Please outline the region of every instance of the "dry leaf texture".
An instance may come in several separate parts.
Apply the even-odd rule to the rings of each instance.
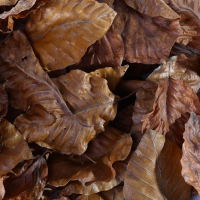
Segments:
[[[181,175],[181,165],[180,161],[182,154],[181,150],[172,142],[167,139],[162,135],[155,131],[148,129],[146,133],[143,137],[137,149],[134,153],[128,165],[127,173],[125,174],[124,191],[123,191],[125,199],[134,200],[147,200],[151,199],[160,200],[164,200],[168,199],[173,200],[188,200],[190,196],[191,190],[191,186],[187,185]]]
[[[114,4],[114,10],[118,13],[115,19],[113,24],[116,31],[122,36],[124,43],[125,50],[125,54],[124,59],[127,61],[132,63],[135,62],[147,64],[161,63],[162,60],[166,60],[168,58],[171,49],[177,38],[179,33],[180,27],[178,19],[173,20],[164,18],[160,16],[158,17],[152,17],[138,12],[132,8],[128,6],[121,0],[116,0]]]
[[[0,0],[0,6],[3,6],[8,5],[6,6],[10,5],[8,6],[15,5],[16,4],[18,0]]]
[[[26,26],[26,32],[33,47],[34,51],[40,60],[43,68],[47,70],[54,70],[64,68],[69,65],[73,64],[79,61],[80,59],[85,53],[88,47],[102,37],[107,31],[109,29],[116,14],[114,11],[105,4],[100,4],[94,0],[72,0],[74,1],[66,0],[63,4],[63,0],[51,0],[37,10],[35,13],[31,14],[30,18]]]
[[[98,135],[97,138],[90,143],[87,150],[83,155],[79,156],[62,156],[57,154],[53,154],[50,158],[48,163],[49,169],[49,177],[48,181],[51,185],[56,186],[63,186],[67,184],[71,180],[79,180],[84,186],[86,183],[90,183],[100,181],[108,182],[112,180],[115,176],[115,171],[113,167],[112,168],[113,163],[117,161],[126,159],[131,149],[132,141],[130,136],[117,130],[113,128],[107,127],[105,132]],[[58,169],[67,169],[62,171]]]
[[[186,125],[186,129],[184,133],[183,153],[182,160],[181,158],[182,170],[182,175],[187,183],[193,186],[198,192],[200,195],[200,183],[199,179],[200,173],[199,174],[200,167],[199,163],[200,155],[199,145],[200,131],[200,116],[195,114],[196,113],[191,113],[190,119],[189,120]]]
[[[45,147],[59,150],[67,154],[81,154],[86,150],[88,142],[96,137],[96,134],[104,130],[104,126],[110,120],[114,119],[116,113],[117,105],[114,101],[115,97],[109,90],[105,79],[98,77],[94,77],[82,71],[74,71],[64,76],[58,77],[57,82],[66,101],[66,104],[58,89],[49,78],[47,74],[43,71],[33,53],[28,41],[22,33],[19,31],[14,33],[13,37],[10,37],[0,49],[1,55],[0,80],[7,80],[5,87],[9,95],[9,101],[13,107],[27,111],[16,119],[15,124],[17,128],[29,142],[35,142]]]
[[[0,121],[0,126],[2,145],[0,155],[0,176],[1,176],[11,171],[18,163],[23,161],[26,160],[33,159],[33,157],[31,151],[28,146],[28,145],[20,133],[16,130],[14,126],[6,120],[4,119],[2,119],[1,123]]]

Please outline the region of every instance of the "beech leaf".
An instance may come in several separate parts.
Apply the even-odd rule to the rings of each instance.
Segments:
[[[123,191],[125,199],[138,200],[156,199],[163,200],[167,199],[174,200],[187,200],[190,198],[191,188],[190,186],[186,184],[181,174],[181,165],[180,161],[182,153],[180,148],[178,147],[172,142],[159,133],[155,131],[148,129],[141,141],[137,149],[134,153],[128,165],[127,171],[125,175],[124,186],[124,191]]]
[[[2,119],[1,123],[0,121],[1,140],[2,142],[1,143],[0,162],[0,176],[1,176],[8,173],[9,172],[20,162],[21,162],[25,160],[33,159],[33,157],[31,151],[28,146],[28,145],[20,133],[16,130],[14,126],[6,120],[4,119]]]
[[[63,98],[58,89],[42,69],[31,48],[25,36],[20,31],[16,31],[0,48],[1,57],[0,60],[1,65],[0,70],[0,80],[4,81],[7,80],[5,87],[9,95],[9,101],[14,108],[21,109],[27,112],[19,116],[15,121],[15,125],[27,140],[29,142],[35,142],[44,147],[59,150],[66,154],[81,154],[86,150],[88,142],[96,137],[97,134],[104,130],[104,127],[109,121],[114,119],[117,109],[116,96],[109,91],[106,79],[98,77],[93,77],[86,73],[79,70],[71,72],[65,75],[60,77],[56,80],[63,95]]]
[[[31,14],[28,22],[25,29],[29,39],[37,56],[40,60],[42,67],[47,70],[55,70],[64,68],[79,61],[86,51],[88,47],[99,39],[104,36],[104,35],[110,27],[114,18],[116,14],[114,11],[105,4],[100,4],[94,0],[65,0],[64,5],[62,0],[52,0],[47,2],[44,6],[40,7],[37,11]]]
[[[200,190],[199,171],[200,167],[199,162],[200,157],[199,154],[199,143],[200,125],[199,127],[200,121],[200,116],[195,114],[196,113],[191,113],[191,114],[190,118],[185,126],[186,128],[184,133],[183,154],[181,161],[182,167],[182,175],[187,183],[193,186],[198,192],[200,195]]]

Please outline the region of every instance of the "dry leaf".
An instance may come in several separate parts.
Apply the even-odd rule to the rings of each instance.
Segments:
[[[93,68],[95,66],[103,66],[114,67],[121,66],[123,60],[124,54],[124,46],[123,41],[121,37],[115,30],[113,26],[111,26],[111,27],[104,36],[88,48],[87,52],[86,53],[77,64],[69,67],[83,70],[84,72],[87,69]]]
[[[48,167],[46,163],[46,160],[42,157],[44,156],[41,156],[36,159],[33,163],[26,171],[21,174],[17,176],[13,174],[10,174],[9,178],[7,178],[4,182],[4,184],[6,192],[4,200],[15,200],[17,199],[22,200],[34,197],[34,199],[40,199],[41,195],[42,195],[42,191],[46,183],[46,181],[48,174]]]
[[[82,195],[75,200],[124,200],[123,194],[122,190],[123,192],[123,187],[121,186],[119,186],[112,189],[113,190],[105,191],[101,192],[97,194],[92,194],[88,196],[86,195]]]
[[[0,179],[0,199],[4,199],[3,198],[5,194],[5,189],[3,183],[4,178],[2,176]]]
[[[148,129],[146,133],[143,137],[137,149],[134,153],[128,165],[128,169],[125,175],[124,187],[124,191],[123,191],[125,199],[138,200],[156,199],[157,200],[165,199],[176,200],[180,199],[183,200],[188,200],[190,196],[191,192],[191,187],[185,183],[184,179],[181,175],[181,165],[180,161],[182,153],[180,148],[179,148],[172,142],[167,139],[159,133],[155,131]]]
[[[9,6],[14,5],[16,4],[18,0],[0,0],[0,6],[7,6],[5,5]]]
[[[189,120],[186,125],[185,124],[186,129],[184,133],[183,153],[182,160],[181,158],[182,170],[182,175],[187,183],[193,186],[198,192],[200,195],[200,190],[199,171],[200,168],[199,163],[199,158],[200,160],[199,151],[199,141],[200,125],[199,127],[200,121],[200,116],[195,114],[196,113],[191,113],[190,119]]]
[[[1,65],[0,72],[0,80],[7,81],[5,85],[6,90],[9,96],[9,101],[14,108],[21,109],[27,112],[19,116],[15,121],[15,125],[17,128],[29,142],[37,142],[40,146],[59,150],[67,154],[81,154],[86,150],[88,142],[96,137],[98,133],[104,130],[104,126],[115,117],[117,105],[114,101],[115,97],[108,88],[106,79],[92,76],[79,70],[71,72],[58,78],[57,82],[66,101],[66,104],[58,89],[49,78],[47,74],[43,71],[34,55],[28,42],[24,35],[19,30],[2,45],[0,49],[1,55],[0,61]]]
[[[94,0],[73,0],[75,1],[66,0],[64,4],[62,0],[51,0],[41,7],[35,12],[30,15],[30,18],[26,26],[26,32],[33,47],[34,51],[39,59],[43,68],[47,70],[55,70],[64,68],[67,66],[78,62],[85,53],[88,47],[99,39],[104,35],[111,25],[116,13],[110,8],[105,4],[100,4]]]
[[[125,73],[129,66],[127,65],[123,66],[115,67],[114,68],[110,67],[103,68],[95,70],[95,71],[90,73],[91,76],[95,76],[103,78],[107,80],[108,82],[108,86],[111,91],[114,91],[116,87],[119,83],[121,79]]]
[[[23,161],[24,160],[34,159],[33,158],[31,151],[28,146],[28,145],[20,133],[16,130],[14,126],[6,120],[5,119],[1,119],[3,120],[0,123],[0,129],[2,134],[1,138],[2,142],[2,146],[0,154],[0,176],[6,174],[12,170],[18,163]]]
[[[167,19],[160,16],[156,17],[152,17],[138,12],[132,8],[126,5],[123,1],[119,0],[115,0],[114,7],[115,11],[118,13],[113,23],[115,29],[122,37],[124,42],[125,52],[125,60],[132,63],[135,62],[146,64],[160,63],[168,58],[170,51],[178,36],[179,35],[180,27],[178,19]]]
[[[0,121],[2,118],[3,117],[7,114],[8,108],[8,99],[5,89],[1,84],[0,87]]]
[[[56,186],[63,186],[67,184],[71,180],[78,180],[84,185],[95,182],[99,181],[108,182],[112,180],[115,176],[115,171],[113,167],[113,163],[117,161],[126,159],[129,153],[131,148],[132,142],[130,135],[121,132],[113,128],[107,127],[105,132],[98,135],[97,138],[90,143],[87,150],[83,155],[79,156],[63,156],[56,154],[51,155],[48,163],[49,169],[49,177],[48,181],[51,185]],[[58,169],[66,169],[62,171]]]

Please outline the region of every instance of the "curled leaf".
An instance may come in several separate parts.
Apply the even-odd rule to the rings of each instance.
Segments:
[[[188,200],[190,196],[191,192],[191,187],[185,183],[184,179],[181,175],[181,166],[180,161],[182,154],[181,149],[179,148],[172,142],[159,133],[155,131],[148,129],[141,141],[137,149],[134,153],[128,165],[127,171],[125,175],[124,187],[124,191],[123,191],[125,199],[138,200],[155,199],[164,200],[166,199],[175,200],[179,199],[184,200]]]
[[[47,2],[44,6],[40,7],[36,12],[32,13],[28,22],[26,26],[26,33],[33,47],[34,51],[40,60],[43,68],[47,70],[55,70],[64,68],[79,61],[80,59],[85,53],[88,47],[102,37],[110,27],[114,18],[116,14],[114,11],[105,4],[100,4],[94,0],[73,0],[75,1],[66,0],[63,5],[63,0],[52,0]]]
[[[16,130],[14,126],[6,120],[2,119],[2,121],[0,122],[1,140],[2,141],[1,143],[0,162],[0,176],[1,176],[8,173],[9,172],[20,162],[24,161],[25,160],[33,159],[33,157],[31,151],[28,146],[28,145],[20,133]]]

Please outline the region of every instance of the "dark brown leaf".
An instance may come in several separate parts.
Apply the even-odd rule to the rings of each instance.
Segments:
[[[5,89],[1,84],[0,87],[0,121],[2,118],[3,117],[7,114],[8,108],[8,99]]]

